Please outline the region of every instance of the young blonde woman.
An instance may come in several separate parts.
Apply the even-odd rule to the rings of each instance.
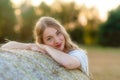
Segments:
[[[9,42],[3,45],[1,48],[6,49],[27,49],[41,52],[45,54],[47,54],[53,58],[56,62],[63,66],[67,69],[73,69],[80,68],[81,71],[88,75],[89,75],[88,66],[88,59],[85,51],[81,49],[76,45],[72,42],[68,34],[65,29],[58,21],[51,17],[41,17],[36,24],[35,27],[34,31],[36,43],[35,44],[29,43],[23,43],[12,41]]]

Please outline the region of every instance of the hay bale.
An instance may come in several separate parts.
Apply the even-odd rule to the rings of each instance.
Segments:
[[[75,69],[77,70],[68,70],[63,67],[62,67],[57,63],[50,57],[44,54],[40,54],[42,53],[26,50],[4,50],[0,49],[0,80],[89,80],[89,78],[81,72],[82,71]]]

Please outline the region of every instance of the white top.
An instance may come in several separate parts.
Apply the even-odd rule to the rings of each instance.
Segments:
[[[81,67],[80,68],[82,71],[83,72],[88,75],[89,75],[88,64],[88,58],[86,54],[86,51],[82,50],[74,50],[72,51],[71,51],[67,54],[74,56],[78,59],[79,59]]]

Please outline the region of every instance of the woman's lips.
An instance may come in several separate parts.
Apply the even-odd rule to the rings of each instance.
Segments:
[[[56,44],[56,48],[60,48],[62,44],[61,43],[57,45]]]

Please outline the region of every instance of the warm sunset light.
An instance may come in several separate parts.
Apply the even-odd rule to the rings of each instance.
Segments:
[[[25,0],[12,0],[10,1],[16,5],[16,6],[20,6]]]
[[[99,10],[101,19],[103,20],[107,18],[107,13],[108,11],[113,9],[117,7],[119,4],[120,6],[120,0],[72,0],[75,1],[77,5],[83,4],[87,6],[88,8],[91,7],[95,7]]]
[[[34,6],[36,6],[40,5],[41,1],[42,0],[31,0],[31,4]]]
[[[119,4],[120,6],[120,0],[62,0],[60,1],[67,2],[72,2],[72,1],[76,3],[78,6],[81,5],[86,5],[88,8],[95,7],[97,8],[100,14],[100,16],[102,20],[106,20],[107,16],[107,12],[110,10],[116,8]],[[50,5],[56,0],[30,0],[32,5],[35,6],[41,5],[39,4],[43,1],[47,3],[49,5]],[[11,0],[14,4],[18,5],[22,4],[25,0]]]
[[[34,6],[36,6],[40,5],[41,2],[45,2],[49,5],[50,5],[55,1],[53,0],[31,0],[31,4]]]

